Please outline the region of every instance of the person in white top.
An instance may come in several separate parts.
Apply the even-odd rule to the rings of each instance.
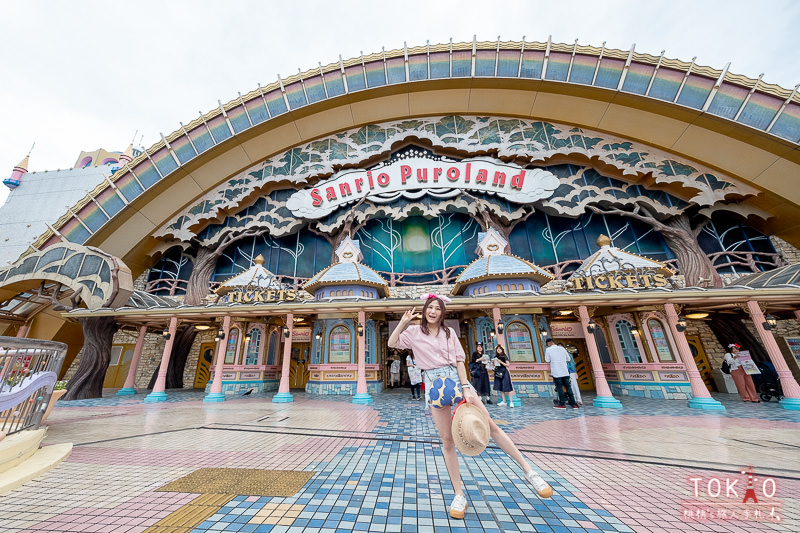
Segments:
[[[553,408],[561,409],[565,409],[565,389],[569,401],[569,405],[573,408],[579,407],[575,400],[570,383],[570,374],[568,366],[570,359],[569,353],[562,347],[555,344],[551,338],[548,338],[546,342],[545,361],[550,364],[551,376],[555,384],[558,396],[558,404]]]
[[[733,343],[728,345],[729,352],[725,354],[724,359],[730,365],[730,375],[733,378],[742,401],[747,402],[760,403],[752,378],[745,370],[739,360],[740,345]]]

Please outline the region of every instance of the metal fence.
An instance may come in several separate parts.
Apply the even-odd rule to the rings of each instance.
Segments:
[[[27,429],[37,429],[46,410],[67,351],[67,347],[64,343],[31,339],[23,339],[0,336],[0,431],[10,434]]]

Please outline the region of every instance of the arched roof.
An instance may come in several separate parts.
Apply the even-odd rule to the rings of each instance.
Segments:
[[[796,244],[800,243],[800,189],[792,183],[800,168],[800,94],[712,67],[635,52],[547,42],[474,42],[400,49],[341,61],[281,80],[237,98],[179,128],[148,149],[91,192],[34,243],[40,249],[63,239],[98,247],[122,258],[136,274],[149,266],[147,257],[156,243],[151,233],[195,200],[220,183],[268,157],[313,139],[360,125],[414,117],[448,114],[477,114],[550,120],[598,131],[637,141],[718,170],[765,191],[751,202],[782,221],[768,229]]]

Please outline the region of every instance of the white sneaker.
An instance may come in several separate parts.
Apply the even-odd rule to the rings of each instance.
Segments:
[[[553,495],[553,490],[547,482],[543,480],[539,474],[532,470],[524,474],[527,481],[533,485],[538,495],[543,498],[549,498]]]
[[[503,401],[497,403],[497,406],[506,406],[506,403]]]
[[[452,518],[459,519],[463,519],[465,515],[466,510],[468,506],[466,497],[463,495],[456,495],[454,499],[449,508],[449,513]]]
[[[514,408],[514,403],[512,402],[510,402],[509,405],[510,408]]]

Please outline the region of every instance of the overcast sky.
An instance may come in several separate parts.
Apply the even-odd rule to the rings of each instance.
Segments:
[[[257,87],[289,75],[338,60],[339,53],[345,59],[386,49],[438,43],[478,40],[543,40],[601,46],[626,50],[635,42],[637,51],[690,61],[720,69],[730,61],[730,71],[754,78],[765,72],[764,80],[790,89],[800,82],[800,60],[797,51],[797,29],[800,25],[800,3],[793,0],[660,1],[435,1],[366,2],[304,0],[279,3],[272,1],[140,0],[133,2],[3,0],[0,4],[0,179],[5,179],[36,142],[28,170],[38,171],[72,167],[81,150],[125,150],[137,130],[144,146],[150,146],[165,135],[211,109]],[[0,205],[8,192],[0,185]]]

